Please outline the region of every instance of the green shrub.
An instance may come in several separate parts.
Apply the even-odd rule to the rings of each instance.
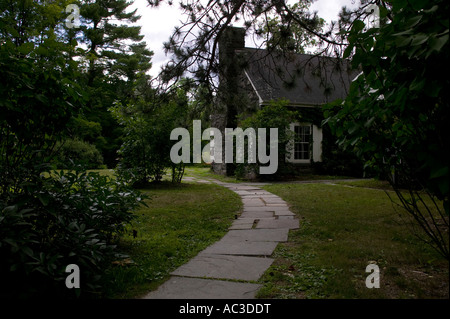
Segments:
[[[100,168],[103,164],[103,158],[101,154],[95,146],[87,142],[77,139],[67,139],[62,143],[57,143],[56,149],[58,150],[56,156],[53,161],[53,165],[59,169],[69,169],[73,167],[73,164],[78,165],[82,165],[89,169]]]
[[[67,265],[76,264],[80,267],[82,296],[90,296],[99,289],[98,282],[110,262],[121,257],[114,244],[116,239],[122,234],[126,226],[134,217],[131,211],[144,199],[142,194],[130,188],[126,183],[112,179],[95,172],[71,171],[67,172],[59,171],[50,176],[30,179],[20,185],[23,191],[14,195],[8,200],[0,198],[0,254],[2,258],[0,264],[0,281],[2,285],[1,297],[73,297],[81,292],[66,288],[65,279],[68,275],[65,271]]]
[[[270,104],[263,107],[249,117],[240,119],[240,125],[243,130],[250,128],[266,128],[268,133],[270,128],[278,128],[278,156],[279,160],[277,173],[275,176],[271,175],[259,175],[259,169],[260,163],[250,164],[248,163],[236,164],[236,168],[235,173],[238,178],[244,178],[248,175],[256,175],[260,178],[269,179],[274,177],[292,174],[293,170],[292,165],[288,162],[284,160],[291,150],[288,146],[290,141],[295,137],[290,129],[290,123],[294,122],[299,117],[298,113],[287,108],[289,101],[285,100],[272,100]],[[247,145],[248,141],[246,140],[245,150],[247,153]],[[247,154],[245,154],[245,161],[248,159]],[[269,136],[267,136],[267,141],[269,141]],[[267,143],[267,148],[269,148],[269,143]]]
[[[160,104],[156,105],[145,103],[130,104],[125,106],[117,103],[109,109],[112,114],[123,128],[124,132],[123,142],[118,153],[119,159],[118,169],[119,175],[124,175],[137,186],[142,186],[150,182],[160,182],[168,169],[171,169],[173,174],[172,182],[180,182],[184,171],[184,164],[180,166],[173,163],[170,158],[170,150],[175,142],[170,140],[170,136],[173,129],[179,127],[184,127],[188,110],[188,102],[185,91],[180,90],[177,94],[161,99]]]

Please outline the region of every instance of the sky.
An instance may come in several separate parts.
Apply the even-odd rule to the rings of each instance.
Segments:
[[[137,24],[141,26],[141,31],[147,44],[148,48],[154,52],[152,60],[153,66],[149,73],[153,76],[157,75],[162,65],[170,59],[165,54],[163,48],[163,43],[168,40],[173,31],[175,26],[180,26],[184,18],[179,10],[178,1],[174,1],[174,5],[170,6],[163,4],[157,8],[153,8],[148,6],[147,0],[134,0],[134,4],[130,8],[137,8],[137,12],[141,17]],[[318,0],[311,5],[311,11],[318,11],[318,15],[326,20],[327,23],[337,19],[338,14],[341,8],[345,5],[354,8],[359,1],[351,0]],[[254,46],[248,39],[246,43],[247,48]]]

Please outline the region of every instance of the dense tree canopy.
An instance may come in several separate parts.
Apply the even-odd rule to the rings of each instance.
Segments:
[[[100,126],[101,134],[96,136],[95,140],[86,140],[95,145],[102,153],[108,166],[113,167],[117,164],[116,153],[121,143],[120,137],[122,133],[115,120],[108,111],[115,101],[119,101],[124,104],[135,98],[137,86],[146,85],[150,78],[147,72],[151,67],[151,58],[153,54],[147,47],[143,39],[140,26],[136,25],[140,18],[136,10],[130,11],[129,7],[131,2],[123,0],[93,1],[78,1],[80,8],[80,28],[68,30],[68,35],[78,43],[78,49],[74,54],[80,58],[81,66],[84,70],[83,84],[86,88],[89,98],[86,112],[78,120],[73,122],[74,133],[96,123]],[[83,136],[74,136],[83,140]]]
[[[60,34],[57,26],[63,22],[63,15],[57,4],[45,6],[36,2],[10,1],[1,1],[0,44],[0,64],[2,75],[0,79],[0,105],[1,109],[0,122],[0,150],[2,156],[0,182],[4,188],[11,183],[11,179],[20,179],[18,163],[31,167],[36,163],[41,163],[54,147],[55,143],[67,134],[66,127],[72,116],[78,114],[86,100],[78,81],[81,75],[78,71],[76,62],[68,58],[68,54],[73,48],[72,43],[67,43]],[[65,5],[66,1],[59,1],[59,6]]]
[[[264,39],[266,47],[270,50],[274,50],[299,53],[306,53],[306,49],[314,49],[318,39],[313,33],[308,31],[293,20],[289,20],[282,24],[282,19],[278,16],[274,17],[266,17],[266,19],[260,22],[260,23],[255,33]],[[303,15],[306,10],[307,12],[312,1],[305,1],[301,2],[297,2],[292,5],[288,5],[291,11],[299,16]],[[324,19],[315,16],[310,22],[310,27],[314,32],[321,33],[325,23]]]

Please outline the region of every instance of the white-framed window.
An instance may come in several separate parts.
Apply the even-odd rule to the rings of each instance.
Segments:
[[[296,161],[310,161],[310,155],[311,131],[311,125],[307,124],[294,124],[294,137],[293,160]]]
[[[303,163],[307,164],[312,162],[310,161],[318,162],[322,162],[322,132],[321,128],[309,123],[291,123],[290,128],[294,134],[294,139],[289,143],[288,148],[288,154],[287,161],[294,163]]]

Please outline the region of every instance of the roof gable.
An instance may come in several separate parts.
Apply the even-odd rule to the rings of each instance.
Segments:
[[[356,71],[351,70],[348,60],[304,54],[273,52],[261,49],[256,49],[246,48],[238,51],[241,54],[245,57],[245,63],[244,67],[246,75],[259,98],[261,103],[265,103],[271,100],[283,98],[288,99],[292,105],[314,106],[324,104],[339,99],[345,98],[348,92],[351,81],[357,75]]]

